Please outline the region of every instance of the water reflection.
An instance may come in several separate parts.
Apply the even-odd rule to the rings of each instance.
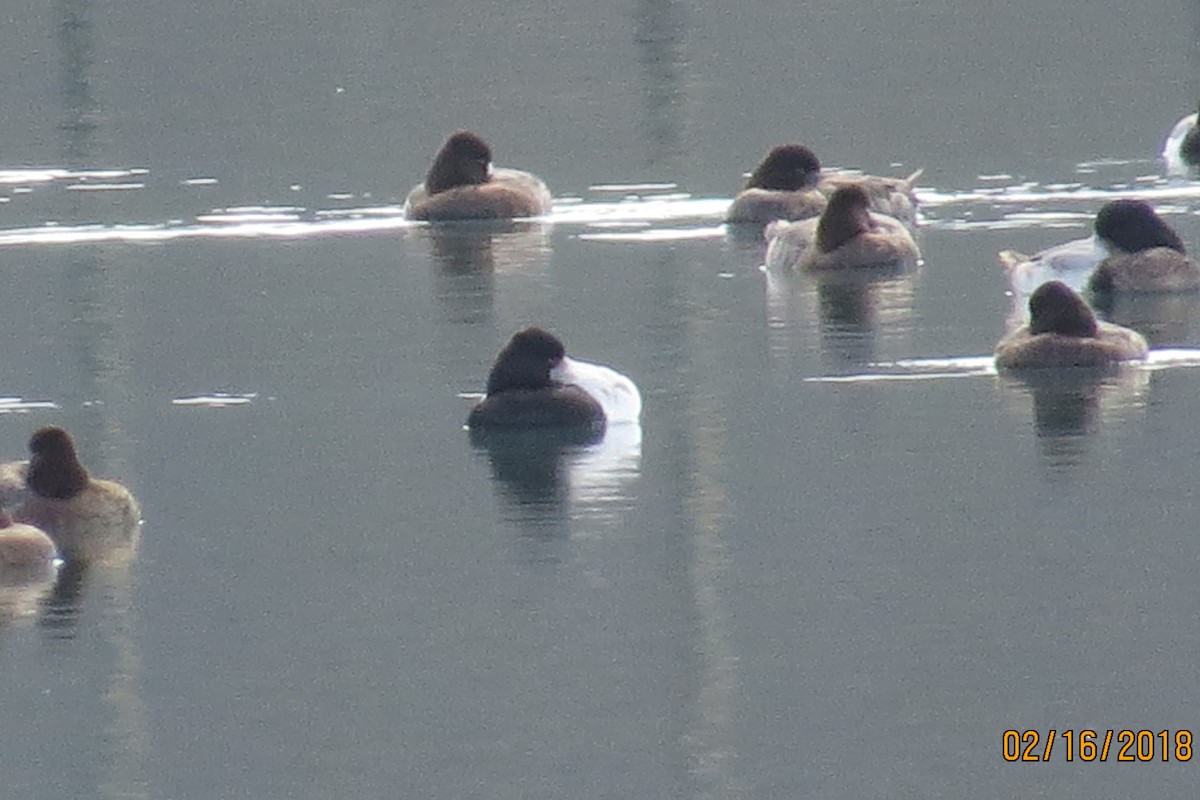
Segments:
[[[462,222],[413,227],[410,236],[428,241],[435,269],[435,293],[450,322],[468,324],[483,322],[493,318],[497,274],[527,271],[539,274],[550,257],[549,226],[538,222],[498,220],[494,221]]]
[[[647,145],[646,167],[669,174],[677,173],[684,140],[683,124],[687,117],[685,110],[687,99],[684,89],[687,60],[684,54],[686,25],[683,6],[675,0],[639,0],[634,13],[636,46],[643,85],[643,137]]]
[[[112,662],[89,659],[87,668],[101,683],[104,714],[88,713],[85,704],[79,718],[91,717],[102,726],[99,732],[79,731],[79,735],[99,734],[97,740],[104,743],[95,792],[107,798],[147,798],[150,793],[144,770],[149,748],[147,713],[141,694],[141,656],[135,633],[133,567],[141,526],[132,529],[106,531],[89,543],[86,553],[62,566],[52,591],[44,599],[40,626],[48,638],[68,641],[82,652],[91,645],[90,637],[76,637],[78,621],[91,602],[103,609],[95,623]],[[64,405],[74,417],[67,426],[96,474],[127,480],[133,475],[130,437],[121,417],[132,403],[127,325],[132,320],[124,270],[107,264],[102,244],[72,249],[62,276],[65,284],[55,296],[63,300],[53,311],[61,315],[63,335],[59,347],[64,372],[76,378],[68,384],[74,393]],[[94,165],[103,110],[93,91],[94,49],[91,0],[58,0],[55,6],[62,79],[62,159],[69,168],[84,169]],[[69,192],[66,207],[73,219],[82,217],[85,192]]]
[[[487,457],[497,491],[504,504],[506,521],[514,524],[538,547],[525,551],[525,557],[533,563],[562,560],[553,545],[570,537],[573,521],[620,523],[622,513],[632,505],[630,489],[640,473],[641,447],[641,425],[617,425],[610,427],[599,441],[587,441],[587,435],[569,431],[503,432],[473,429],[470,434],[470,442]]]
[[[903,338],[912,331],[915,293],[915,274],[904,270],[886,269],[831,275],[798,275],[766,270],[766,305],[772,355],[785,354],[791,347],[788,331],[811,327],[816,318],[822,349],[831,369],[837,370],[849,366],[861,367],[879,360],[879,333],[890,339]]]
[[[1024,400],[1027,396],[1032,401],[1033,423],[1043,462],[1052,472],[1070,472],[1085,460],[1089,443],[1105,424],[1117,424],[1145,407],[1151,372],[1135,366],[1122,366],[1113,371],[1084,369],[1034,370],[1001,376],[998,383],[1009,397],[1008,405],[1016,414],[1026,413]]]
[[[54,564],[42,564],[35,568],[19,570],[0,569],[0,631],[13,622],[32,619],[38,614],[42,602],[54,589],[58,571]]]

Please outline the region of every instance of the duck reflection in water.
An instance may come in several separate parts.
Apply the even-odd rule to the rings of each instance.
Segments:
[[[1145,407],[1150,375],[1148,371],[1132,368],[1115,373],[1096,369],[1041,370],[1001,374],[999,383],[1013,401],[1014,412],[1022,416],[1026,413],[1024,398],[1031,398],[1034,429],[1044,463],[1053,472],[1068,472],[1083,464],[1089,445],[1106,425],[1118,425]]]
[[[414,228],[410,236],[428,241],[434,267],[435,294],[451,322],[474,323],[491,319],[497,292],[497,277],[505,275],[527,275],[540,280],[549,262],[548,226],[537,221],[482,220]]]
[[[640,473],[641,430],[639,425],[620,425],[610,428],[600,441],[576,429],[515,430],[471,429],[470,443],[487,458],[496,490],[506,509],[505,520],[516,525],[533,541],[545,544],[569,538],[573,522],[582,520],[619,522],[621,512],[630,506],[628,491]],[[529,555],[533,561],[555,560],[544,551]]]

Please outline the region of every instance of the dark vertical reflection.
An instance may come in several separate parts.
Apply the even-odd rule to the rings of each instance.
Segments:
[[[111,660],[87,665],[102,686],[99,696],[107,712],[99,716],[97,794],[109,798],[148,798],[146,767],[149,748],[147,717],[141,694],[141,655],[136,641],[132,560],[140,531],[132,531],[128,540],[117,542],[97,553],[92,563],[67,563],[44,609],[43,630],[54,639],[77,639],[79,649],[92,639],[75,628],[94,624]],[[130,367],[125,327],[131,318],[122,265],[106,265],[101,246],[75,246],[67,250],[60,306],[64,333],[60,342],[66,394],[60,399],[81,452],[92,473],[136,485],[129,456],[132,446],[121,417],[130,402]],[[62,159],[66,167],[77,170],[97,167],[97,143],[104,114],[94,91],[95,47],[92,0],[58,0],[55,6],[60,59],[63,114],[60,126]],[[65,207],[72,220],[80,220],[84,192],[71,193]],[[99,614],[86,614],[89,603],[103,603]],[[81,710],[81,722],[89,716]]]
[[[493,250],[493,232],[492,228],[466,225],[434,225],[420,232],[429,239],[435,271],[435,292],[450,321],[463,324],[478,324],[490,320],[493,312],[495,285],[495,256]]]
[[[60,128],[64,134],[64,157],[66,166],[76,168],[86,167],[91,156],[91,141],[99,126],[100,110],[92,92],[90,74],[94,59],[92,45],[91,0],[58,0],[56,4],[60,50],[62,62],[62,79],[61,83],[64,113]]]
[[[684,161],[681,157],[685,147],[684,123],[687,99],[684,88],[687,63],[684,53],[686,28],[685,10],[677,0],[638,0],[634,13],[636,45],[643,84],[644,113],[643,122],[643,137],[646,144],[646,166],[663,175],[675,174]]]
[[[682,638],[676,656],[679,680],[673,705],[679,709],[679,717],[672,720],[672,735],[677,743],[683,796],[700,798],[737,797],[742,789],[735,776],[735,733],[738,656],[734,650],[730,613],[724,603],[728,554],[724,536],[730,508],[723,475],[728,448],[724,409],[717,388],[707,376],[720,376],[722,357],[713,351],[720,337],[707,329],[711,321],[694,313],[698,304],[676,252],[667,252],[652,271],[662,281],[653,288],[659,308],[668,309],[652,332],[657,351],[681,372],[696,377],[701,383],[677,383],[679,394],[658,398],[679,411],[659,417],[654,434],[662,443],[671,506],[675,506],[677,538],[668,543],[665,578],[682,604],[679,617],[690,624],[689,635]]]

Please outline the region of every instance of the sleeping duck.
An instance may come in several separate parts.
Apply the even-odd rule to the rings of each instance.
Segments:
[[[131,493],[119,483],[91,477],[79,460],[71,436],[62,427],[43,427],[34,433],[29,442],[31,460],[0,464],[0,501],[14,509],[13,517],[21,522],[30,523],[48,534],[64,558],[88,559],[115,545],[125,545],[135,538],[141,519],[141,509]]]
[[[769,243],[766,258],[767,267],[774,269],[786,268],[817,271],[915,266],[920,258],[918,247],[907,227],[896,219],[870,210],[871,202],[866,189],[856,184],[839,187],[830,197],[827,207],[818,219],[795,222],[774,222],[764,231]]]
[[[548,213],[551,207],[551,195],[545,183],[533,174],[518,170],[493,167],[491,148],[481,137],[471,131],[458,131],[449,137],[437,154],[423,182],[412,189],[405,202],[404,213],[408,219],[433,221],[507,219],[539,216]]]
[[[494,361],[488,379],[486,395],[470,412],[467,422],[470,429],[528,429],[573,428],[601,435],[608,425],[639,422],[642,403],[640,393],[632,380],[611,368],[566,357],[564,345],[555,335],[540,328],[530,327],[514,334]]]
[[[1099,321],[1081,297],[1061,281],[1049,281],[1038,287],[1029,297],[1030,321],[1002,339],[995,347],[995,363],[998,370],[1012,370],[1071,367],[1104,367],[1127,361],[1144,360],[1148,352],[1147,342],[1139,333],[1123,327]]]

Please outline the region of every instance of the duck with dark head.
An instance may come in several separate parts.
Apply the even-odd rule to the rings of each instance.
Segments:
[[[857,186],[863,189],[870,199],[870,210],[899,219],[907,225],[915,225],[917,202],[915,187],[921,169],[902,179],[866,175],[852,171],[825,171],[815,153],[805,145],[792,143],[773,147],[750,175],[743,190],[737,195],[726,213],[726,222],[765,224],[776,220],[795,221],[816,217],[823,211],[829,198],[841,187]]]
[[[800,144],[785,144],[772,148],[750,175],[743,189],[736,197],[726,213],[726,223],[750,223],[762,225],[775,220],[799,220],[818,216],[826,204],[826,198],[817,188],[821,173],[821,162],[808,147]]]
[[[1123,199],[1106,203],[1097,214],[1094,225],[1095,236],[1106,245],[1108,254],[1095,268],[1088,280],[1088,290],[1098,294],[1189,291],[1200,288],[1200,263],[1188,256],[1184,244],[1175,230],[1159,216],[1150,204],[1141,200]]]
[[[1085,301],[1067,285],[1059,281],[1049,281],[1038,287],[1029,297],[1029,322],[1001,340],[995,348],[995,363],[998,369],[1009,370],[1079,367],[1108,367],[1122,362],[1144,360],[1148,353],[1147,341],[1135,331],[1098,320]]]
[[[599,437],[609,424],[636,423],[640,417],[641,405],[640,393],[632,380],[610,368],[569,358],[560,339],[544,329],[533,327],[515,333],[496,358],[489,373],[486,396],[470,412],[467,426],[473,430],[492,429],[518,430],[568,428],[586,431]]]
[[[768,241],[767,266],[774,269],[796,269],[817,271],[909,268],[919,263],[920,255],[915,241],[904,224],[894,218],[870,211],[871,200],[867,192],[862,186],[849,185],[840,187],[831,195],[827,206],[818,219],[792,223],[778,222],[770,224],[764,232]]]
[[[0,464],[0,499],[14,510],[15,518],[44,530],[53,540],[64,558],[89,560],[99,557],[112,548],[127,548],[135,542],[141,519],[141,509],[131,493],[118,482],[93,478],[79,461],[72,437],[60,427],[50,426],[35,431],[29,442],[30,461]]]
[[[404,213],[408,219],[435,221],[505,219],[533,217],[549,213],[551,206],[551,195],[545,183],[535,175],[519,170],[493,167],[491,148],[478,134],[463,130],[451,135],[439,150],[423,182],[412,189],[405,202]]]

